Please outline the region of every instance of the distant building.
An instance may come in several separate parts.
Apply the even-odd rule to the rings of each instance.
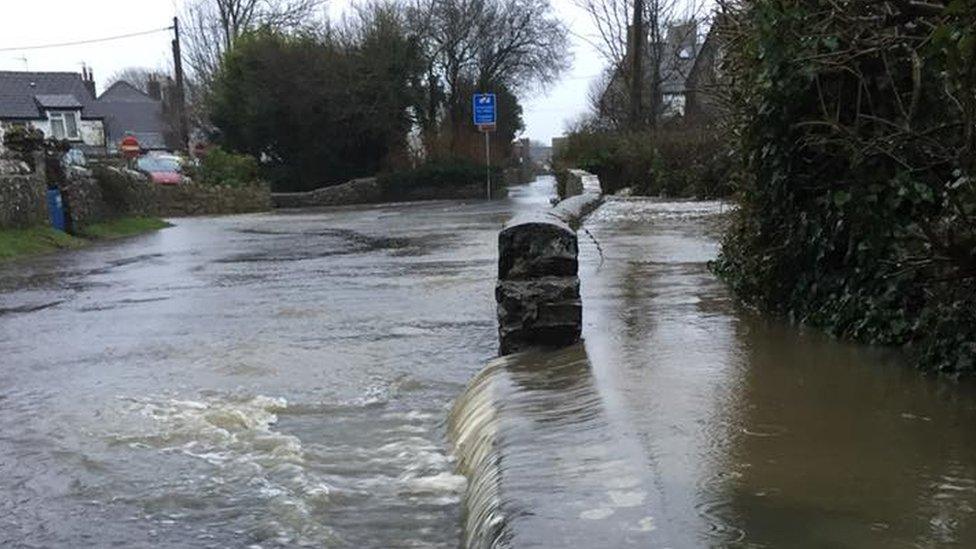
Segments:
[[[717,93],[719,85],[719,67],[721,60],[722,51],[720,47],[721,39],[719,33],[722,26],[721,18],[713,24],[700,48],[699,52],[691,69],[686,82],[687,95],[686,116],[696,121],[701,121],[711,119],[718,115],[720,107]]]
[[[15,126],[31,126],[40,130],[47,136],[69,141],[74,146],[88,152],[105,151],[105,136],[103,118],[93,107],[95,103],[95,86],[90,73],[87,69],[82,73],[0,71],[0,142],[4,131]]]
[[[645,41],[642,68],[644,75],[644,83],[642,100],[644,113],[649,114],[656,103],[658,119],[664,120],[686,115],[690,94],[689,77],[699,60],[703,45],[699,41],[698,26],[695,21],[669,25],[662,42]],[[599,99],[600,116],[621,125],[628,118],[630,90],[628,70],[632,63],[626,57],[611,75]]]
[[[564,151],[566,146],[567,146],[568,138],[564,136],[554,137],[551,139],[550,156],[552,158],[556,158],[560,156]]]
[[[106,136],[106,143],[110,152],[117,151],[120,141],[128,135],[136,137],[142,148],[149,150],[173,150],[177,148],[173,134],[167,126],[162,93],[163,83],[156,79],[150,79],[147,85],[148,93],[136,88],[132,83],[121,81],[114,83],[99,96],[93,107],[93,111],[103,117]]]

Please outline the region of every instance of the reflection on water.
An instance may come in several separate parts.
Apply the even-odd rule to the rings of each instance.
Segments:
[[[726,205],[716,202],[671,202],[641,199],[611,199],[585,225],[601,246],[581,237],[585,343],[559,352],[516,355],[492,362],[456,404],[451,427],[463,473],[473,482],[466,499],[468,545],[480,548],[495,543],[514,547],[709,546],[770,547],[919,547],[976,545],[976,396],[975,387],[926,378],[911,370],[894,351],[855,346],[762,318],[736,307],[723,286],[707,270],[706,262],[715,257]]]

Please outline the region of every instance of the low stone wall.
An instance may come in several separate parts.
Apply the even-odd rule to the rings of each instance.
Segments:
[[[582,323],[582,307],[578,274],[578,242],[576,230],[585,216],[602,203],[602,195],[583,186],[584,193],[562,201],[548,211],[515,218],[505,226],[499,235],[499,267],[496,294],[500,354],[504,355],[525,350],[533,346],[558,347],[569,345],[579,340]]]
[[[376,177],[356,179],[342,184],[322,188],[307,192],[289,193],[272,193],[271,197],[275,208],[295,208],[335,206],[405,201],[473,199],[486,198],[485,184],[480,182],[463,185],[439,186],[420,186],[411,188],[391,190],[384,187]],[[497,181],[492,183],[492,198],[507,196],[507,188]]]
[[[46,186],[44,182],[32,175],[16,174],[0,174],[0,228],[24,228],[48,223],[48,219],[46,203]]]
[[[71,167],[66,174],[65,181],[59,184],[69,233],[85,226],[121,217],[139,217],[162,216],[167,217],[245,213],[271,210],[271,192],[265,184],[242,187],[210,186],[190,184],[164,186],[151,183],[142,172],[107,166],[95,166],[91,169]],[[49,224],[46,200],[47,185],[42,178],[5,162],[0,174],[0,228],[26,227]]]
[[[326,187],[307,192],[289,193],[272,193],[271,197],[274,207],[281,208],[319,207],[381,202],[383,193],[376,177],[368,178],[355,179],[343,184]]]
[[[105,167],[99,167],[92,170],[71,167],[66,175],[66,180],[59,185],[61,192],[69,231],[77,231],[82,227],[120,217],[137,216],[153,216],[157,214],[156,199],[153,187],[143,174],[130,170]]]
[[[191,184],[164,186],[157,185],[155,189],[158,211],[157,215],[165,217],[234,214],[267,211],[272,208],[271,193],[266,185],[254,185],[241,187],[214,186]]]

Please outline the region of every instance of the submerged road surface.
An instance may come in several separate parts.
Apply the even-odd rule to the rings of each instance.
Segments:
[[[89,249],[0,266],[0,546],[53,547],[109,546],[140,547],[344,546],[349,547],[458,546],[464,479],[453,472],[443,428],[449,404],[496,349],[494,289],[498,229],[519,209],[546,207],[553,180],[545,178],[501,201],[439,202],[330,209],[324,211],[181,220],[161,232]]]
[[[475,464],[467,503],[474,513],[467,532],[472,546],[553,547],[885,547],[976,547],[976,394],[973,387],[926,378],[911,369],[895,352],[850,345],[762,318],[736,307],[725,288],[709,271],[706,263],[717,255],[725,205],[713,202],[684,202],[612,197],[587,220],[580,236],[584,343],[556,352],[515,355],[492,362],[468,387],[452,413],[452,434],[463,463]]]
[[[717,254],[723,204],[612,198],[587,221],[580,235],[585,342],[557,352],[522,354],[487,363],[496,353],[494,289],[497,229],[518,210],[545,207],[553,182],[545,178],[501,201],[419,203],[178,221],[175,227],[131,240],[0,266],[0,547],[457,547],[460,538],[473,547],[923,547],[976,545],[976,397],[971,386],[957,386],[917,375],[894,353],[849,345],[763,319],[737,308],[705,264]],[[448,438],[457,446],[457,463],[448,450]],[[460,462],[471,482],[455,473]]]

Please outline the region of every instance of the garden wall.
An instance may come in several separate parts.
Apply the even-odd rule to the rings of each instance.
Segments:
[[[8,161],[1,161],[5,163],[0,170],[0,229],[7,228],[23,228],[46,223],[47,219],[46,196],[45,197],[46,186],[42,180],[22,170],[19,165],[15,166]]]
[[[352,180],[346,183],[322,188],[307,192],[289,193],[272,193],[271,198],[275,208],[321,207],[403,201],[466,199],[481,199],[486,197],[485,182],[479,182],[462,185],[400,185],[384,184],[379,178],[371,177]],[[500,198],[506,196],[507,190],[500,182],[493,180],[492,189],[492,198]]]
[[[267,185],[253,185],[238,187],[186,184],[171,186],[156,186],[158,216],[169,217],[250,213],[270,210],[272,206],[271,194]]]
[[[121,217],[167,217],[232,214],[271,210],[271,194],[266,184],[237,187],[186,184],[173,186],[163,186],[150,183],[142,173],[113,167],[97,166],[91,169],[69,168],[64,182],[60,186],[69,231],[75,231],[85,226]],[[22,228],[49,224],[46,200],[47,185],[42,177],[5,165],[0,174],[0,228]]]
[[[99,167],[93,170],[70,168],[65,181],[59,185],[62,195],[69,231],[75,231],[84,226],[121,217],[139,217],[156,216],[158,211],[155,190],[141,173],[123,169]]]

